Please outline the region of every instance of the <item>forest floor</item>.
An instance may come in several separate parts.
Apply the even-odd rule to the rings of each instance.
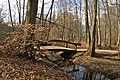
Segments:
[[[17,52],[10,51],[6,52],[5,50],[1,50],[2,48],[2,46],[0,46],[0,80],[11,80],[9,79],[14,80],[75,80],[67,74],[66,71],[65,71],[55,64],[50,62],[51,61],[43,60],[35,61],[31,59],[22,58],[18,57]]]
[[[5,47],[1,44],[0,49],[0,79],[3,80],[12,79],[16,79],[21,80],[25,79],[29,80],[27,79],[45,80],[49,80],[47,79],[54,80],[74,80],[74,78],[68,75],[66,71],[60,67],[55,63],[54,63],[49,60],[44,58],[40,58],[39,60],[28,59],[19,57],[18,54],[18,48],[14,46],[18,46],[15,42],[13,45],[9,44],[9,46]],[[92,58],[88,56],[81,56],[73,57],[75,58],[70,60],[76,65],[77,64],[78,64],[93,71],[97,71],[97,72],[102,74],[111,79],[112,80],[117,79],[115,78],[120,78],[120,55],[117,54],[119,53],[98,53],[97,58]],[[62,60],[60,61],[58,61],[58,63],[62,62]],[[45,53],[49,55],[49,52]],[[63,65],[65,64],[67,63],[63,63]]]

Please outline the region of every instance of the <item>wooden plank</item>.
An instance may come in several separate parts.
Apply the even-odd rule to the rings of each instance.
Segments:
[[[119,53],[119,51],[115,50],[108,50],[100,49],[96,49],[95,52],[98,53]],[[78,53],[80,51],[84,52],[88,50],[86,49],[77,49]]]
[[[64,51],[76,51],[74,49],[62,47],[56,46],[40,46],[40,50],[51,50]]]
[[[84,52],[88,50],[86,49],[78,49],[74,50],[76,49],[62,47],[56,46],[40,46],[40,50],[49,50],[53,51],[51,50],[56,51],[54,50],[61,51],[71,51]],[[114,53],[119,53],[119,51],[115,50],[106,50],[100,49],[96,49],[95,52],[98,53],[111,53],[116,54]]]

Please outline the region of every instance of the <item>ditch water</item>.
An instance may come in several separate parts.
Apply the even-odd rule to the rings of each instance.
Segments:
[[[91,71],[79,65],[71,65],[73,66],[68,66],[66,69],[69,75],[73,76],[75,79],[76,80],[112,80],[108,78],[101,74],[94,71]]]

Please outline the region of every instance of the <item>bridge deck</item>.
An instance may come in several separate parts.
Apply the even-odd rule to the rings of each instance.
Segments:
[[[71,51],[84,52],[88,50],[86,49],[75,49],[63,47],[55,46],[40,46],[40,50],[44,50],[53,51]],[[119,53],[119,51],[115,50],[107,50],[99,49],[94,50],[97,52],[95,53]]]

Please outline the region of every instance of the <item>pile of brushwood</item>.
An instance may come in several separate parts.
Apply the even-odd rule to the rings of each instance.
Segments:
[[[44,45],[51,45],[43,40],[46,38],[41,35],[40,31],[41,33],[43,30],[41,28],[37,27],[37,29],[35,25],[20,25],[16,27],[15,31],[7,34],[8,35],[5,41],[1,42],[0,45],[0,79],[3,80],[12,79],[23,80],[21,79],[30,80],[36,79],[34,80],[49,80],[47,79],[56,80],[74,80],[69,76],[67,75],[66,71],[65,71],[62,69],[56,64],[51,62],[47,59],[46,58],[47,51],[41,51],[39,50],[39,46]],[[39,33],[40,33],[40,34],[36,34]],[[37,37],[40,36],[39,38]],[[38,59],[39,57],[39,61]],[[41,39],[42,38],[44,39]]]

